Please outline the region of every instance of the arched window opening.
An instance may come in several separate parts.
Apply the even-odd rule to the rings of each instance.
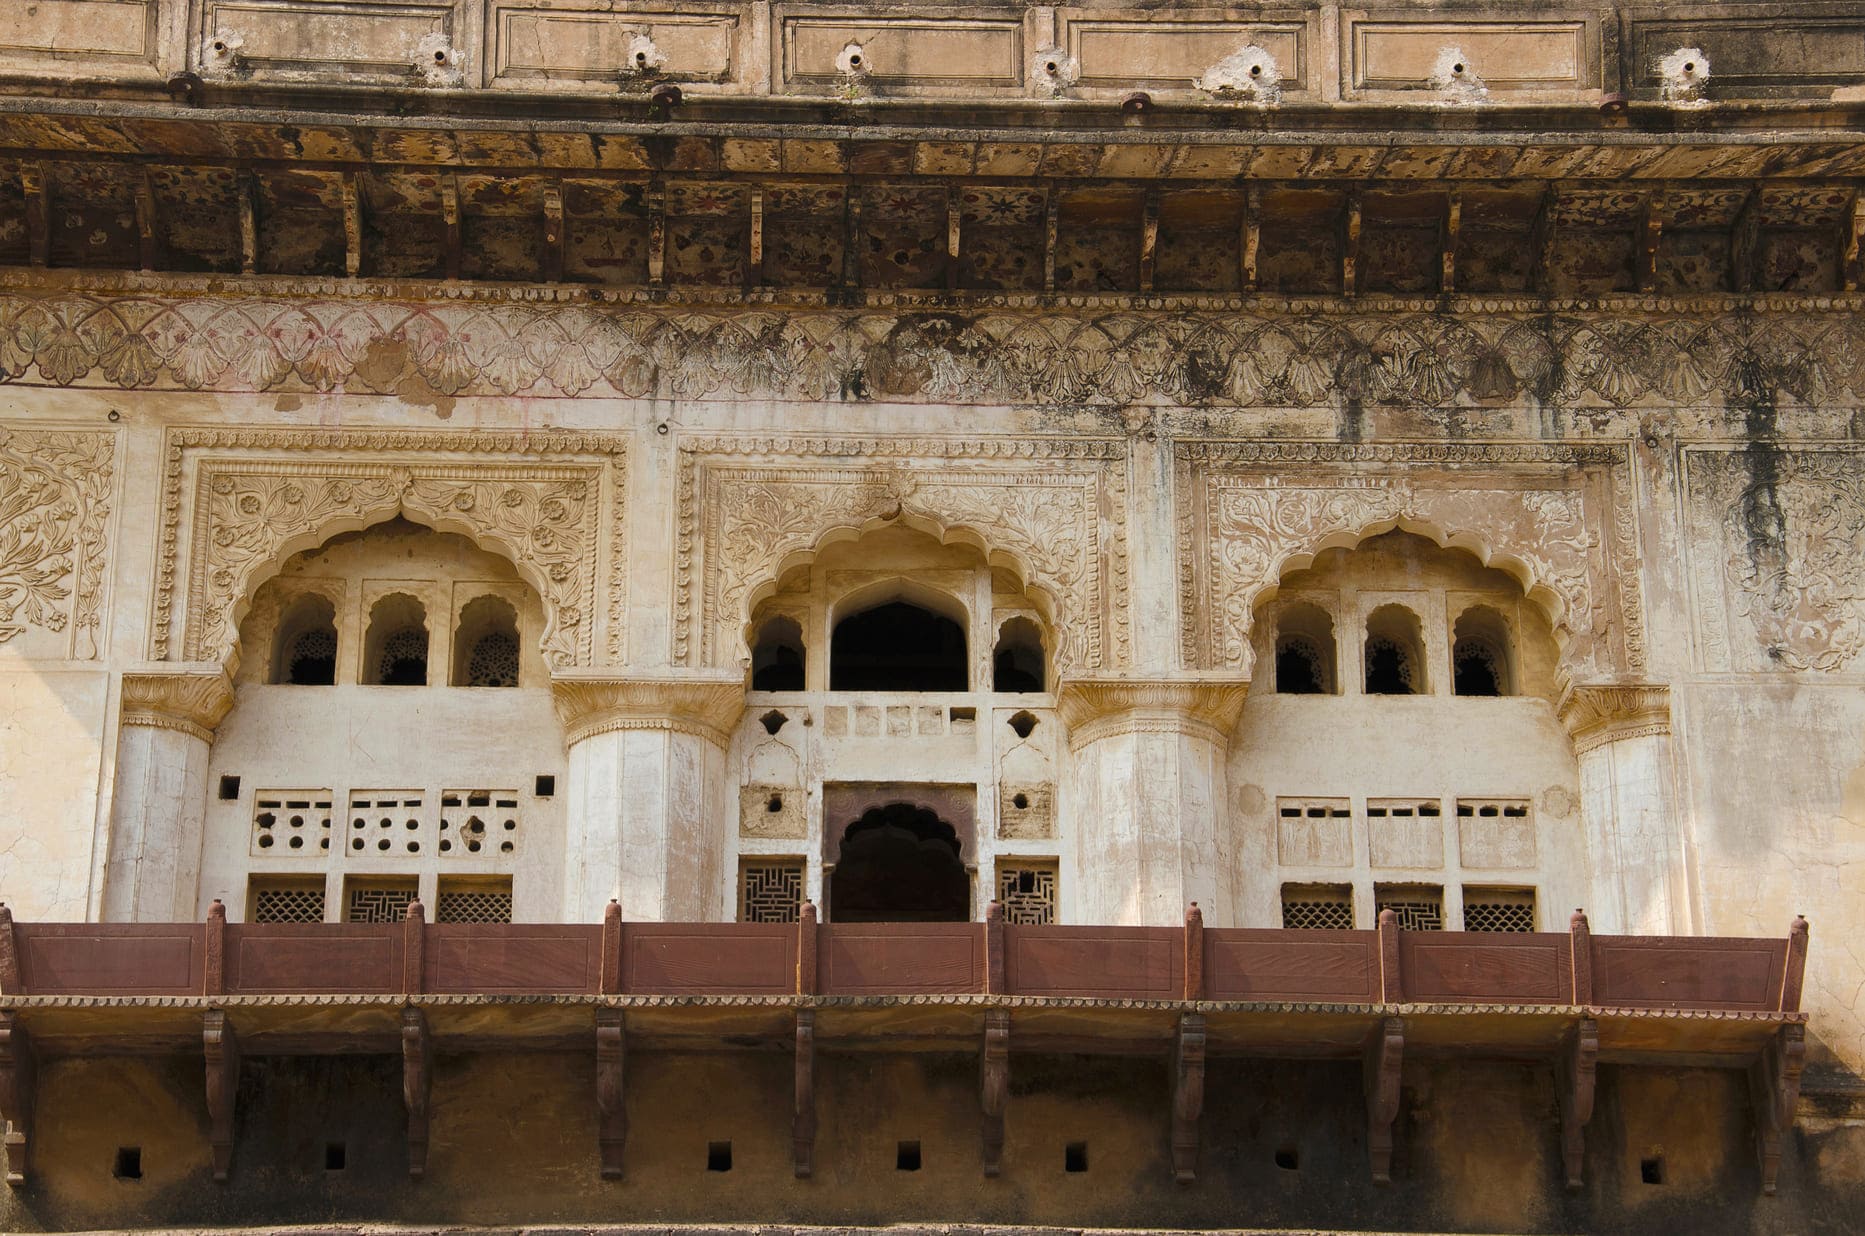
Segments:
[[[752,689],[756,691],[800,691],[805,689],[805,653],[801,630],[797,622],[789,617],[777,616],[765,620],[758,630],[756,643],[752,652]]]
[[[924,608],[900,600],[876,606],[842,620],[835,628],[831,640],[831,691],[963,692],[968,688],[966,633],[958,622]]]
[[[1365,693],[1371,695],[1405,695],[1422,694],[1426,691],[1421,628],[1418,616],[1402,605],[1390,604],[1378,607],[1368,618],[1365,648]]]
[[[1509,651],[1511,643],[1506,623],[1498,612],[1486,606],[1477,606],[1465,611],[1456,621],[1453,634],[1453,692],[1459,696],[1506,696],[1514,693]]]
[[[1275,691],[1281,694],[1334,694],[1336,652],[1332,618],[1317,605],[1297,602],[1284,608],[1278,618],[1275,667]]]
[[[480,596],[462,608],[454,639],[452,685],[472,687],[515,687],[519,686],[520,654],[516,610],[507,600],[496,596]]]
[[[930,810],[899,801],[869,810],[846,828],[829,888],[830,917],[837,922],[962,922],[970,919],[970,881],[960,856],[960,844],[954,829]]]
[[[1006,621],[1000,629],[993,660],[993,691],[1001,693],[1035,693],[1045,691],[1046,683],[1044,648],[1041,633],[1036,624],[1024,617],[1016,617]]]
[[[306,685],[334,685],[337,642],[334,605],[326,596],[308,593],[294,601],[281,619],[274,645],[274,661],[269,681],[275,684]]]
[[[397,592],[381,598],[372,608],[365,641],[362,680],[365,685],[427,685],[428,636],[425,607],[413,597]]]

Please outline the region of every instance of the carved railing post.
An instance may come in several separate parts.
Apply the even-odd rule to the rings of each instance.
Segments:
[[[206,804],[209,755],[216,728],[234,705],[232,681],[219,664],[153,667],[123,675],[117,759],[105,875],[103,917],[108,921],[191,922],[196,914]]]
[[[1809,941],[1809,923],[1803,916],[1797,916],[1790,927],[1787,944],[1781,994],[1778,1004],[1781,1012],[1796,1012],[1800,1009]]]
[[[419,994],[425,989],[425,929],[424,906],[418,898],[409,903],[405,911],[403,921],[403,961],[402,992],[409,994]]]
[[[1589,921],[1583,909],[1577,908],[1570,917],[1570,956],[1572,976],[1572,1004],[1578,1007],[1587,1007],[1593,1003],[1592,945]]]
[[[30,1036],[15,1011],[0,1011],[0,1128],[4,1129],[7,1185],[18,1188],[30,1179],[35,1101],[36,1062]]]
[[[817,909],[812,902],[805,900],[799,909],[797,979],[796,991],[798,995],[815,995],[818,987],[819,938]]]
[[[1204,998],[1204,930],[1203,915],[1196,901],[1190,904],[1185,917],[1183,956],[1184,977],[1183,982],[1183,998],[1188,1001],[1197,1001]]]
[[[203,928],[203,994],[209,996],[226,995],[226,981],[225,972],[227,919],[225,905],[217,898],[211,902]]]
[[[985,994],[1001,995],[1008,993],[1005,947],[1005,922],[1003,908],[1000,902],[993,900],[987,906],[983,925]]]
[[[225,1012],[217,1009],[207,1011],[203,1018],[203,1041],[206,1069],[206,1103],[209,1115],[213,1178],[222,1184],[228,1179],[234,1142],[238,1083],[241,1054],[237,1035]]]
[[[11,910],[4,903],[0,903],[0,994],[15,995],[24,993],[21,958]]]
[[[1394,911],[1387,909],[1379,913],[1377,923],[1377,938],[1381,1002],[1387,1004],[1403,1003],[1404,997],[1398,922]]]
[[[620,906],[614,898],[607,903],[603,913],[600,954],[599,993],[605,995],[622,993],[623,987],[623,927]]]
[[[595,1013],[596,1057],[596,1090],[600,1171],[604,1179],[621,1179],[627,1134],[625,1103],[625,1014],[621,1008],[599,1007]]]

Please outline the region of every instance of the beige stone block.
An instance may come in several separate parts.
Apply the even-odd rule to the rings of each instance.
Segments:
[[[491,17],[493,44],[489,56],[495,78],[583,78],[613,82],[619,72],[629,71],[634,40],[646,35],[663,59],[658,75],[676,80],[726,81],[739,77],[738,39],[741,27],[736,11],[689,11],[574,9],[497,4]]]
[[[251,3],[209,5],[203,22],[210,35],[239,39],[241,60],[254,67],[286,70],[329,69],[352,66],[400,72],[407,70],[418,43],[429,34],[451,35],[451,8],[439,6],[400,6],[370,11],[342,10],[319,4]]]
[[[1536,865],[1536,833],[1534,821],[1525,804],[1471,803],[1472,814],[1463,815],[1464,804],[1460,804],[1457,823],[1460,861],[1465,868],[1506,869],[1530,869]],[[1521,808],[1521,814],[1508,814],[1509,808]]]
[[[908,85],[1016,87],[1024,80],[1022,20],[964,20],[878,19],[854,16],[802,16],[787,14],[782,18],[783,68],[785,82],[831,82],[843,80],[837,61],[848,44],[859,44],[867,75],[877,81]]]
[[[1598,89],[1599,39],[1596,19],[1584,16],[1556,16],[1540,21],[1490,22],[1404,19],[1350,12],[1343,14],[1351,90],[1429,90],[1440,59],[1452,49],[1491,92]]]
[[[1797,14],[1785,21],[1777,10],[1761,6],[1718,5],[1667,11],[1663,17],[1631,16],[1625,45],[1629,50],[1627,83],[1654,88],[1659,84],[1658,61],[1679,48],[1695,47],[1705,54],[1716,92],[1747,87],[1790,87],[1856,85],[1865,73],[1865,13]]]
[[[1259,46],[1274,56],[1284,89],[1304,89],[1306,27],[1300,22],[1256,24],[1240,19],[1185,20],[1144,11],[1063,11],[1063,45],[1080,66],[1079,85],[1107,87],[1150,87],[1186,89],[1218,60],[1247,45]]]
[[[1054,838],[1054,791],[1050,785],[1006,784],[1000,786],[998,822],[998,837],[1008,840],[1042,840]]]
[[[1286,867],[1347,867],[1353,864],[1352,818],[1342,799],[1340,806],[1316,803],[1293,803],[1285,800],[1277,805],[1277,860]]]
[[[0,51],[146,59],[154,54],[154,6],[134,0],[5,0],[0,5]]]
[[[1371,865],[1376,869],[1407,869],[1430,870],[1442,868],[1444,861],[1443,820],[1440,815],[1422,815],[1418,803],[1372,800],[1367,803],[1367,830]]]
[[[753,838],[800,839],[807,836],[807,821],[805,813],[805,792],[798,788],[767,785],[747,785],[740,788],[739,836]]]

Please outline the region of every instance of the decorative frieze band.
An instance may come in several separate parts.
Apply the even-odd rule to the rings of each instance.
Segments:
[[[104,592],[108,518],[115,481],[115,436],[112,432],[0,426],[0,645],[13,644],[9,652],[48,659],[94,659],[99,655],[100,617]]]

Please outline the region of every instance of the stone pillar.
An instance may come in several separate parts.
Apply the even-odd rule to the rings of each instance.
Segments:
[[[1668,686],[1635,684],[1596,684],[1571,686],[1559,704],[1559,717],[1575,743],[1592,884],[1587,910],[1594,928],[1602,932],[1636,934],[1689,934],[1694,930],[1684,840],[1678,817],[1672,758],[1670,696]]]
[[[618,899],[625,918],[640,921],[717,921],[724,918],[724,868],[733,816],[727,801],[727,748],[744,707],[745,681],[742,671],[694,671],[625,676],[613,671],[561,671],[553,677],[553,691],[568,750],[564,919],[571,922],[599,922],[609,899]]]
[[[193,922],[196,918],[208,783],[208,762],[215,729],[234,704],[233,686],[223,668],[218,665],[178,666],[127,673],[122,678],[119,732],[102,914],[106,921]]]
[[[1159,676],[1081,677],[1063,681],[1058,694],[1058,712],[1068,728],[1071,753],[1069,820],[1075,858],[1074,916],[1086,923],[1159,926],[1182,925],[1188,903],[1198,901],[1212,925],[1229,925],[1233,898],[1232,855],[1224,822],[1227,750],[1247,693],[1247,681],[1230,675],[1174,672]]]

